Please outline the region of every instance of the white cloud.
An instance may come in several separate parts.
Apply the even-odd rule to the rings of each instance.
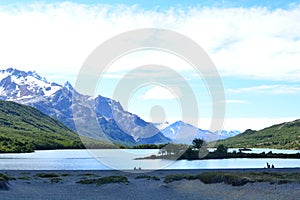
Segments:
[[[243,76],[273,80],[279,80],[300,81],[300,28],[299,24],[300,12],[299,5],[289,10],[283,10],[279,9],[271,11],[264,8],[234,8],[230,9],[220,8],[177,8],[161,11],[144,10],[134,6],[87,5],[72,3],[58,3],[54,4],[36,3],[35,4],[10,7],[0,7],[0,53],[1,57],[0,64],[1,68],[16,67],[20,69],[33,70],[43,74],[50,74],[54,72],[58,74],[76,74],[86,57],[99,45],[107,39],[122,32],[140,28],[164,28],[174,30],[184,34],[194,40],[206,50],[223,76]],[[186,69],[186,66],[178,66],[174,61],[171,65],[178,70]],[[163,62],[164,56],[154,58],[159,62]]]
[[[140,99],[147,100],[166,100],[177,99],[181,97],[179,96],[178,96],[175,94],[174,94],[169,90],[163,87],[159,86],[155,86],[145,92],[144,94],[139,96]]]
[[[226,100],[226,103],[235,104],[247,104],[248,102],[244,100],[230,99]]]
[[[261,85],[259,86],[249,87],[233,89],[227,89],[227,92],[234,93],[255,93],[274,94],[293,94],[300,93],[300,86],[284,85]]]

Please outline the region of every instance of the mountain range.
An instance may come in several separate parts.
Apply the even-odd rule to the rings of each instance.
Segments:
[[[190,144],[194,138],[199,138],[208,142],[212,141],[225,139],[239,134],[240,132],[236,130],[229,131],[223,130],[219,132],[212,132],[208,130],[204,130],[196,127],[190,124],[186,123],[182,121],[177,121],[171,124],[167,124],[169,125],[160,131],[167,137],[171,139],[173,143],[181,143]]]
[[[34,107],[46,114],[57,119],[72,130],[82,135],[99,140],[108,141],[119,144],[131,146],[141,144],[159,144],[171,142],[183,143],[190,142],[190,132],[195,133],[194,137],[199,137],[205,139],[210,134],[214,134],[209,131],[199,129],[183,122],[176,122],[163,128],[162,130],[158,129],[156,124],[144,121],[139,116],[124,110],[119,102],[109,98],[104,97],[100,95],[93,97],[87,95],[81,94],[75,90],[69,82],[62,85],[56,83],[48,82],[46,78],[42,77],[35,72],[29,71],[27,72],[11,68],[4,70],[0,70],[0,100],[12,101]],[[238,134],[238,131],[231,132],[221,131],[221,139]]]

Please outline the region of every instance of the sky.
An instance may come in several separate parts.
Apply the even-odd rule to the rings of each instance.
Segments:
[[[215,65],[221,78],[224,87],[226,108],[224,129],[230,130],[235,129],[242,131],[249,128],[257,130],[278,123],[300,118],[300,9],[300,1],[252,1],[242,0],[214,1],[210,0],[204,1],[167,1],[156,0],[139,2],[131,0],[123,1],[116,0],[110,1],[49,1],[36,1],[32,0],[18,1],[0,0],[0,69],[11,67],[23,70],[34,70],[52,82],[63,84],[68,81],[74,85],[82,65],[94,49],[112,37],[124,32],[144,28],[160,28],[175,31],[191,39],[203,48]],[[177,56],[160,51],[150,51],[144,50],[121,57],[110,66],[105,74],[99,74],[102,78],[97,87],[96,95],[100,94],[112,98],[114,90],[120,80],[135,67],[150,64],[160,64],[175,70],[185,79],[192,89],[197,100],[200,115],[198,127],[205,129],[209,128],[213,109],[211,95],[203,78],[196,74],[191,65]],[[171,122],[182,119],[182,108],[179,97],[173,94],[166,88],[158,84],[141,86],[137,91],[132,91],[126,109],[149,121],[153,120],[151,116],[158,104],[164,110],[162,119]]]

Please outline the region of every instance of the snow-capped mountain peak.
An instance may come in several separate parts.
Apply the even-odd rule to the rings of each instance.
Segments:
[[[43,96],[45,97],[53,95],[57,91],[62,87],[57,84],[50,83],[44,78],[39,75],[34,71],[27,72],[11,68],[9,68],[5,70],[0,70],[0,99],[5,100],[19,101],[31,99],[37,97]]]
[[[70,91],[73,91],[74,89],[72,85],[67,81],[64,85],[64,87]]]
[[[42,77],[34,71],[29,71],[27,72],[19,70],[13,68],[9,68],[5,70],[0,70],[0,80],[8,76],[13,76],[17,78],[24,77],[24,78],[27,77],[33,77],[38,80],[45,82],[47,82],[46,78],[44,77]]]
[[[235,131],[230,131],[222,130],[219,132],[212,132],[208,130],[204,130],[196,127],[190,124],[186,123],[182,121],[177,121],[163,129],[161,129],[161,132],[167,137],[173,140],[172,141],[172,142],[177,143],[183,143],[190,144],[194,138],[199,138],[204,140],[208,142],[235,136],[241,132],[234,130]]]

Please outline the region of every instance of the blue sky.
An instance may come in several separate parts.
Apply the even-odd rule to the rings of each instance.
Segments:
[[[300,118],[300,28],[299,24],[300,12],[300,1],[180,1],[163,1],[159,0],[145,1],[87,1],[39,1],[27,0],[18,2],[2,0],[0,4],[0,68],[14,67],[25,70],[34,70],[47,77],[49,81],[62,83],[69,81],[74,84],[80,67],[90,53],[99,45],[111,37],[126,31],[142,28],[162,28],[176,31],[187,36],[199,44],[207,53],[216,65],[223,82],[226,99],[226,119],[224,128],[244,130],[248,128],[259,129],[272,124],[289,120]],[[112,98],[115,86],[122,76],[135,66],[146,64],[163,64],[175,69],[185,78],[192,88],[198,100],[200,113],[202,118],[198,126],[202,128],[208,128],[212,110],[212,105],[209,92],[204,82],[184,62],[159,52],[144,52],[136,55],[130,55],[121,59],[112,66],[105,76],[104,87],[100,85],[97,92]],[[181,120],[180,106],[177,99],[165,90],[154,85],[144,87],[132,94],[128,107],[129,111],[137,113],[148,121],[152,106],[161,105],[165,110],[167,121]]]
[[[100,3],[101,4],[107,4],[114,5],[119,4],[132,5],[136,4],[143,8],[150,9],[155,9],[159,8],[164,9],[171,7],[189,7],[200,6],[213,7],[211,6],[218,7],[252,7],[256,6],[267,7],[273,9],[282,8],[284,9],[289,8],[294,5],[299,3],[299,0],[285,0],[287,1],[282,0],[278,1],[279,0],[263,0],[265,1],[257,0],[224,0],[220,1],[210,0],[200,0],[202,1],[196,0],[183,1],[175,0],[147,0],[143,1],[133,0],[109,0],[111,1],[103,0],[73,0],[72,2],[83,4],[95,5]],[[21,3],[25,4],[32,3],[38,1],[34,0],[27,0],[17,1],[5,0],[1,0],[0,4],[5,5],[17,3],[23,2]],[[49,3],[61,2],[63,1],[49,0],[45,0],[42,2]]]

